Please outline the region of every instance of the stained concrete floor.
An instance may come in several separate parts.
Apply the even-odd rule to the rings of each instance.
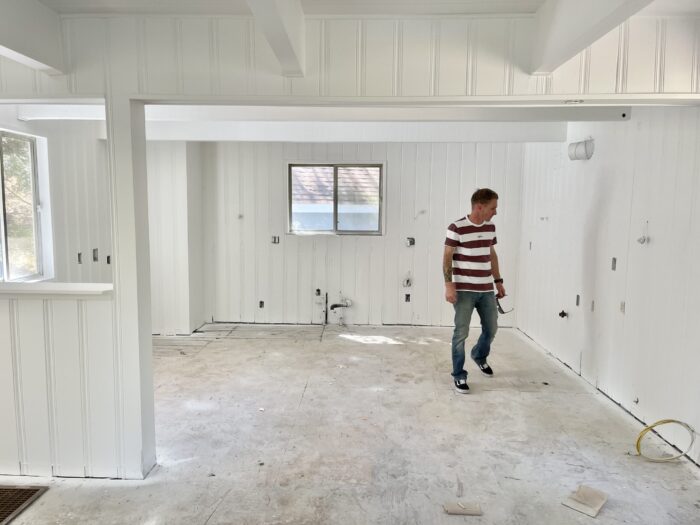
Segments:
[[[641,425],[570,371],[513,330],[500,330],[492,352],[493,379],[481,375],[469,362],[471,394],[455,394],[449,375],[449,329],[396,327],[314,327],[219,325],[191,337],[154,338],[156,421],[158,465],[144,481],[53,479],[0,477],[0,483],[48,483],[51,489],[15,521],[15,525],[56,524],[450,524],[700,524],[700,469],[686,461],[669,464],[653,464],[629,455]],[[606,492],[610,498],[595,520],[561,505],[561,501],[582,482]],[[448,501],[479,502],[484,513],[481,517],[447,516],[441,506]]]

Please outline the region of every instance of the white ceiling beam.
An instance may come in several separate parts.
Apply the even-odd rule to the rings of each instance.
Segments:
[[[289,77],[303,77],[305,69],[305,23],[304,14],[300,0],[247,0],[256,22],[269,43],[281,66],[283,75]]]
[[[35,69],[51,74],[60,74],[65,73],[63,55],[61,24],[58,14],[37,0],[0,0],[0,55]]]
[[[547,0],[536,12],[536,29],[531,64],[531,74],[548,74],[636,13],[653,2],[652,0]]]

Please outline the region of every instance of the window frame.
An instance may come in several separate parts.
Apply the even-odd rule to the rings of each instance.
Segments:
[[[321,163],[295,162],[293,163],[288,163],[288,181],[287,192],[288,196],[287,233],[293,235],[357,235],[382,236],[384,231],[383,222],[384,163]],[[333,168],[333,222],[334,226],[333,230],[305,230],[301,231],[293,230],[292,225],[292,171],[294,167],[324,167]],[[378,209],[378,226],[377,230],[368,231],[366,230],[338,230],[338,168],[348,168],[351,167],[358,167],[379,168],[379,186],[378,190],[379,194]]]
[[[44,274],[43,263],[43,247],[41,223],[41,204],[39,194],[39,189],[37,141],[33,136],[6,130],[0,128],[0,198],[2,205],[0,212],[2,216],[0,222],[0,248],[3,252],[2,271],[0,282],[16,282],[29,281],[43,278]],[[32,167],[32,193],[34,218],[35,259],[37,272],[33,274],[11,279],[9,273],[9,248],[7,238],[7,217],[5,187],[5,170],[2,149],[2,137],[8,137],[25,141],[29,143]]]

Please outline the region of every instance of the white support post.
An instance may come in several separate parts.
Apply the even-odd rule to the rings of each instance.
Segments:
[[[121,478],[143,479],[156,463],[151,328],[149,235],[144,104],[124,96],[110,96],[107,100],[107,121],[112,187],[114,256],[115,338],[117,378],[116,383],[119,426]]]

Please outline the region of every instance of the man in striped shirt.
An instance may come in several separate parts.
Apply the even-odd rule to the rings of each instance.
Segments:
[[[496,295],[501,298],[506,295],[499,269],[497,254],[493,246],[497,243],[495,226],[491,221],[497,210],[498,194],[487,187],[477,190],[471,197],[471,213],[449,225],[446,236],[443,260],[443,271],[445,282],[445,299],[453,304],[455,312],[455,327],[452,340],[452,353],[453,369],[452,374],[457,392],[468,393],[467,372],[464,368],[465,360],[465,341],[468,335],[471,316],[475,308],[480,316],[482,331],[478,340],[471,351],[471,357],[486,376],[493,376],[493,371],[487,362],[491,344],[497,331],[497,313]],[[494,295],[494,282],[497,290]]]

